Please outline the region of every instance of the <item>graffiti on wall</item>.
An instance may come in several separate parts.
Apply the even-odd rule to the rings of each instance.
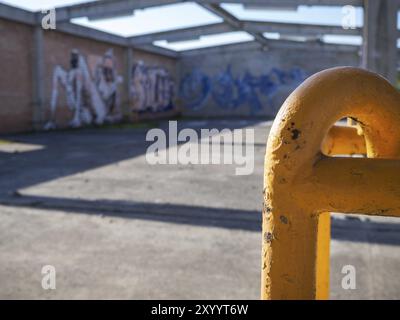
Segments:
[[[210,99],[219,107],[226,110],[233,110],[245,105],[249,107],[252,114],[256,113],[267,107],[274,109],[274,97],[282,92],[290,92],[306,78],[305,72],[301,69],[296,67],[286,71],[277,68],[273,68],[267,73],[255,76],[249,71],[244,72],[244,74],[237,76],[233,76],[231,65],[228,65],[226,69],[213,76],[209,76],[198,69],[195,69],[190,73],[184,76],[180,84],[179,91],[180,96],[186,107],[192,110],[199,110],[203,108],[207,100]],[[264,104],[265,98],[267,102]]]
[[[143,61],[139,61],[132,69],[131,97],[132,99],[132,110],[135,112],[160,112],[174,109],[174,105],[173,101],[174,97],[174,82],[168,71],[162,67],[154,66],[146,66]]]
[[[56,128],[56,112],[60,105],[58,102],[60,88],[65,90],[66,96],[66,103],[72,114],[72,118],[69,123],[69,127],[80,127],[83,125],[95,124],[100,125],[104,123],[112,123],[122,120],[122,115],[119,104],[118,87],[123,81],[123,78],[117,74],[116,65],[116,61],[112,49],[108,50],[102,57],[90,56],[87,60],[78,50],[74,49],[70,54],[69,70],[65,70],[60,66],[56,66],[53,72],[52,93],[50,107],[50,119],[46,124],[44,128],[48,130]]]

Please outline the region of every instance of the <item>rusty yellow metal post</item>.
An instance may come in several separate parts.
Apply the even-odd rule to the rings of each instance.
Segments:
[[[327,299],[329,295],[329,272],[330,212],[356,213],[374,215],[400,216],[400,159],[400,107],[400,95],[394,87],[382,77],[361,69],[345,67],[331,69],[318,73],[308,79],[289,96],[276,117],[268,139],[265,161],[263,227],[262,272],[262,299]],[[353,128],[341,128],[333,127],[338,120],[347,117],[353,119],[360,126],[358,134]],[[330,154],[366,153],[368,158],[329,157]]]
[[[366,155],[366,151],[365,140],[363,134],[356,127],[342,126],[338,126],[336,125],[331,128],[326,136],[323,141],[321,150],[323,154],[328,155],[352,155],[357,154]]]

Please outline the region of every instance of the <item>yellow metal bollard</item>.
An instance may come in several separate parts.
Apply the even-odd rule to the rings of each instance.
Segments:
[[[323,154],[328,155],[350,155],[359,154],[366,155],[366,151],[365,140],[363,134],[356,127],[342,126],[333,126],[329,131],[323,141],[321,150]]]
[[[289,96],[276,117],[268,139],[265,160],[264,185],[262,274],[262,299],[329,299],[329,272],[330,212],[355,213],[388,216],[400,216],[400,159],[400,114],[400,95],[394,87],[379,75],[357,68],[344,67],[326,70],[310,77]],[[362,134],[353,128],[342,128],[332,127],[338,120],[348,116],[359,124]],[[365,152],[369,158],[328,157],[333,154],[349,154]]]

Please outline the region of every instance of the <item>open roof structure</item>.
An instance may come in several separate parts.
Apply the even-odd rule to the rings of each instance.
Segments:
[[[360,45],[362,41],[362,21],[357,21],[357,25],[351,28],[343,28],[338,20],[328,24],[322,19],[316,19],[319,23],[304,21],[306,19],[291,19],[291,22],[282,22],[280,15],[283,11],[296,18],[293,14],[300,8],[312,9],[318,7],[342,9],[339,7],[351,5],[362,12],[363,0],[224,0],[199,0],[195,1],[177,0],[101,0],[93,1],[71,0],[50,1],[41,1],[41,7],[56,6],[58,28],[63,31],[85,35],[89,37],[99,37],[111,39],[125,45],[175,56],[188,50],[204,46],[217,46],[222,44],[238,42],[254,42],[259,44],[262,49],[267,49],[270,44],[279,41],[283,43],[294,41],[299,46],[322,42],[334,42],[338,39],[345,44]],[[132,15],[143,20],[152,21],[151,25],[153,29],[142,30],[138,27],[134,28],[128,27],[132,22]],[[38,4],[34,5],[30,4],[30,8],[35,10],[29,20],[38,24],[42,14]],[[16,1],[7,0],[1,5],[0,16],[7,15],[7,3],[12,3]],[[176,14],[184,9],[192,11],[190,15],[176,19]],[[164,19],[164,26],[156,18],[161,14],[172,19]],[[270,12],[268,21],[263,18],[266,12]],[[67,3],[67,5],[57,6],[61,3]],[[338,46],[339,50],[345,46]],[[114,23],[117,18],[118,24]]]

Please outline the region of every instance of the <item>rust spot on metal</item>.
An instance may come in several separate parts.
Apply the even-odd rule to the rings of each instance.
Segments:
[[[287,274],[283,274],[282,277],[286,282],[290,283],[294,283],[294,282],[291,277]]]
[[[273,239],[273,234],[269,232],[265,232],[267,233],[264,233],[264,241],[267,243],[271,243]]]
[[[272,210],[264,201],[263,206],[263,210],[264,214],[268,215],[269,214],[270,214]]]
[[[287,182],[287,180],[286,179],[282,177],[282,178],[279,179],[279,183],[282,184],[288,183]]]
[[[280,217],[280,221],[285,224],[288,224],[288,221],[287,217],[286,217],[282,215]]]
[[[361,126],[365,126],[365,124],[357,118],[355,117],[348,117],[351,119],[355,122],[360,124]]]
[[[355,170],[351,170],[350,173],[351,175],[360,177],[364,175],[363,174],[362,172],[359,172]]]
[[[294,130],[291,130],[292,135],[291,136],[292,140],[297,140],[301,133],[301,131],[297,129],[292,129]]]
[[[380,77],[364,70],[346,67],[324,71],[314,76],[297,89],[285,103],[275,121],[283,121],[271,131],[265,157],[264,184],[269,190],[268,204],[273,206],[273,212],[268,216],[263,216],[263,227],[262,240],[264,253],[262,266],[267,264],[267,269],[262,270],[262,299],[327,299],[329,295],[329,269],[330,211],[400,216],[398,191],[400,184],[398,176],[398,158],[400,111],[400,94]],[[351,118],[361,126],[366,126],[368,131],[338,126],[325,127],[324,124],[334,123],[341,117],[348,114],[364,116],[362,124],[357,118]],[[328,157],[326,149],[328,154],[337,155],[366,152],[372,158],[383,158],[364,161],[348,158],[333,159]],[[289,183],[280,184],[282,178],[286,178]],[[312,131],[310,124],[313,119],[315,123]],[[300,145],[299,151],[294,149]]]

